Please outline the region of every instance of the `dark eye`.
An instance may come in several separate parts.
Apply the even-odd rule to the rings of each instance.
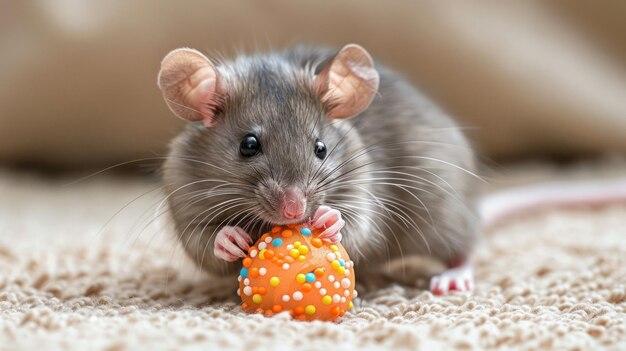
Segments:
[[[327,151],[326,146],[322,141],[318,140],[317,140],[315,144],[315,152],[316,156],[320,159],[324,159],[326,156]]]
[[[244,136],[240,144],[240,152],[242,156],[246,157],[250,157],[255,155],[261,151],[261,145],[256,135],[249,133]]]

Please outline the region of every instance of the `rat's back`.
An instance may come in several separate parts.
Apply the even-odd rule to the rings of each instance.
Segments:
[[[358,217],[358,221],[368,223],[367,229],[377,232],[383,237],[384,247],[368,251],[367,267],[360,267],[363,271],[372,267],[372,261],[377,259],[400,258],[416,254],[431,255],[451,266],[465,261],[470,255],[478,237],[478,221],[475,212],[473,193],[476,189],[475,160],[472,148],[457,123],[434,103],[397,73],[381,65],[375,64],[380,77],[378,92],[367,109],[355,117],[344,122],[350,126],[345,130],[355,130],[351,133],[350,143],[360,145],[352,153],[337,182],[347,186],[367,188],[365,197],[356,201],[346,200],[341,187],[328,200],[331,205],[344,210],[347,216]],[[320,49],[299,47],[285,53],[296,64],[322,67],[336,52]]]

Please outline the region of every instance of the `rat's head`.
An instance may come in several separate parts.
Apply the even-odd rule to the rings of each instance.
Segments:
[[[346,134],[352,132],[341,120],[355,116],[368,107],[377,90],[379,78],[369,54],[360,46],[348,45],[331,57],[296,58],[279,55],[240,58],[232,62],[216,65],[199,52],[191,49],[177,49],[164,58],[158,80],[158,84],[169,107],[178,117],[193,123],[174,146],[179,149],[172,151],[178,159],[175,164],[187,168],[177,173],[185,184],[197,181],[208,189],[219,189],[214,194],[226,193],[224,189],[240,189],[232,192],[262,221],[275,224],[299,223],[310,217],[325,198],[324,178],[337,175],[332,173],[348,158],[350,145],[345,145]],[[202,179],[219,179],[214,182],[203,183]]]

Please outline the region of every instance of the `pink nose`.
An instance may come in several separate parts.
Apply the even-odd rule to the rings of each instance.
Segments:
[[[299,188],[294,187],[290,187],[285,190],[282,198],[281,205],[281,211],[284,218],[289,219],[297,219],[302,217],[306,209],[306,201],[305,197],[303,193]]]

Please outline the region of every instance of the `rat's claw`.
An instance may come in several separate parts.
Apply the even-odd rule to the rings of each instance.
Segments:
[[[324,228],[326,229],[318,236],[326,241],[335,242],[339,242],[342,237],[340,230],[345,226],[345,222],[342,218],[340,212],[327,206],[320,206],[313,216],[312,225],[315,228]]]
[[[319,234],[319,237],[323,239],[334,240],[330,238],[336,239],[333,242],[336,242],[341,240],[341,236],[340,231],[345,225],[345,221],[344,220],[340,218],[339,220]],[[339,236],[338,240],[334,237]]]
[[[333,226],[336,222],[341,220],[341,213],[337,210],[331,208],[327,206],[320,206],[315,213],[313,217],[312,224],[313,228],[321,228],[325,227],[327,228]]]
[[[226,261],[232,262],[240,258],[245,257],[247,251],[249,247],[249,242],[252,242],[252,239],[242,228],[238,227],[224,226],[216,235],[214,246],[214,252],[215,256]]]
[[[342,238],[342,234],[339,232],[335,234],[335,235],[327,237],[321,238],[325,241],[332,243],[336,243],[340,242]]]
[[[474,286],[473,281],[473,269],[467,264],[462,265],[462,266],[448,270],[441,274],[431,278],[430,287],[431,292],[435,295],[445,295],[452,291],[463,292],[468,292],[472,291]]]

